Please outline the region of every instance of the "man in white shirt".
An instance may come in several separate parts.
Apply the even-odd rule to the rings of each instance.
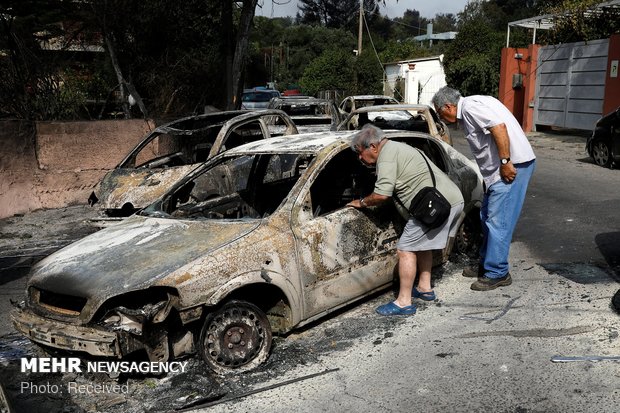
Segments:
[[[475,95],[463,98],[458,91],[447,86],[440,89],[431,100],[436,111],[446,122],[451,123],[458,121],[466,133],[468,142],[484,179],[485,194],[481,209],[481,219],[483,234],[483,240],[480,251],[479,264],[477,269],[465,269],[463,276],[477,276],[478,280],[471,285],[472,290],[485,291],[512,284],[508,261],[511,239],[523,205],[529,181],[535,168],[535,155],[519,123],[508,109],[498,100],[490,96]]]

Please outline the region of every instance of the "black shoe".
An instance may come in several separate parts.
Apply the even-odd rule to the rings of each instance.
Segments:
[[[473,266],[468,266],[463,269],[462,276],[472,278],[478,278],[484,276],[484,269],[482,265],[478,264]]]
[[[513,283],[509,272],[504,277],[496,278],[489,278],[485,276],[479,277],[478,276],[478,280],[471,285],[471,290],[482,291],[486,291],[494,289],[503,286],[507,286]]]

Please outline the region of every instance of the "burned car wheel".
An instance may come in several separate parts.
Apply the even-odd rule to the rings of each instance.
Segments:
[[[214,371],[221,374],[235,372],[241,372],[253,369],[265,361],[269,354],[272,339],[271,328],[268,320],[264,313],[253,304],[243,301],[230,301],[217,310],[207,316],[201,333],[200,348],[201,356]]]
[[[616,311],[620,313],[620,290],[618,290],[612,298],[612,304]]]
[[[467,255],[476,253],[481,243],[481,230],[479,221],[471,215],[468,215],[463,221],[459,227],[456,234],[453,252]]]
[[[592,156],[594,160],[597,165],[605,167],[610,167],[612,158],[611,155],[611,150],[610,146],[607,141],[602,140],[598,140],[593,143],[592,149]]]

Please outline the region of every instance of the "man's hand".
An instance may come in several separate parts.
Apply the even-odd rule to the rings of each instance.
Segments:
[[[517,173],[517,171],[512,162],[508,162],[507,164],[503,165],[500,166],[500,175],[503,181],[507,183],[509,183],[513,182],[516,177]]]
[[[352,201],[345,205],[348,206],[353,207],[358,209],[363,208],[363,207],[360,200],[358,199]]]

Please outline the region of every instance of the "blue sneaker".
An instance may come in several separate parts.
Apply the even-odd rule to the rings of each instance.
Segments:
[[[426,292],[422,292],[418,291],[414,286],[412,292],[412,297],[415,298],[419,298],[425,301],[432,301],[436,299],[436,295],[435,295],[434,291]]]
[[[396,315],[412,315],[416,313],[416,306],[412,304],[412,305],[405,307],[400,307],[394,302],[390,302],[380,306],[376,308],[376,312],[381,315],[387,316]]]

